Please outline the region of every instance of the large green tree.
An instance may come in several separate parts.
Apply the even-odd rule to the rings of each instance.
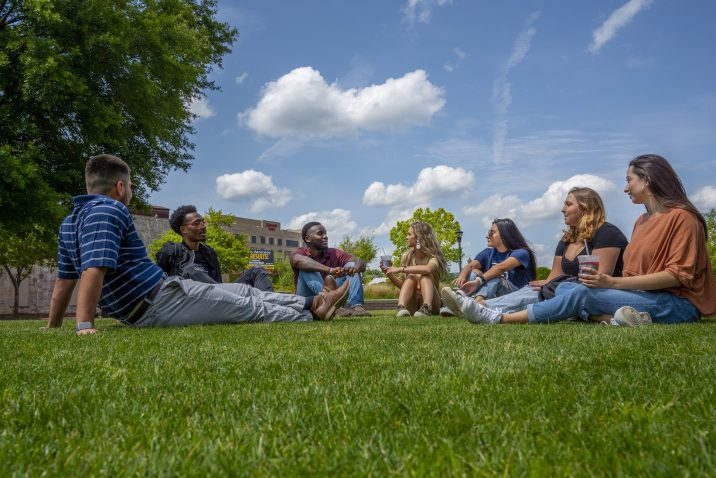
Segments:
[[[400,257],[407,249],[406,237],[410,223],[417,221],[423,221],[431,225],[435,231],[438,242],[445,258],[447,262],[458,262],[459,252],[457,245],[457,233],[461,228],[459,223],[455,218],[453,214],[440,207],[434,211],[429,208],[418,208],[414,212],[411,218],[405,221],[398,221],[395,226],[391,229],[390,234],[391,242],[395,245],[394,260],[396,264]]]
[[[225,229],[232,225],[234,220],[233,216],[223,214],[221,210],[209,209],[204,216],[207,227],[206,236],[207,234],[206,244],[215,250],[222,269],[222,273],[227,273],[231,278],[247,268],[250,252],[246,244],[246,239],[243,235],[232,233]],[[155,258],[157,253],[167,241],[182,242],[182,237],[170,229],[150,244],[149,248],[151,257]]]
[[[28,277],[35,265],[55,265],[57,256],[57,240],[56,233],[41,225],[33,225],[31,229],[25,231],[22,235],[3,229],[0,233],[0,264],[7,273],[14,288],[14,297],[13,314],[17,315],[19,311],[19,291],[22,281]]]
[[[212,68],[221,66],[222,56],[228,52],[237,34],[235,29],[216,20],[216,0],[0,0],[0,168],[0,227],[30,228],[32,223],[55,223],[66,207],[70,196],[82,193],[84,189],[83,172],[86,159],[92,155],[105,152],[120,155],[132,168],[135,195],[140,203],[163,182],[165,176],[172,169],[189,169],[193,146],[189,139],[194,130],[189,106],[203,91],[218,88],[208,76]]]
[[[361,259],[367,263],[371,262],[376,257],[377,247],[375,246],[373,237],[369,236],[360,236],[357,240],[352,240],[349,236],[345,236],[341,243],[337,247]]]

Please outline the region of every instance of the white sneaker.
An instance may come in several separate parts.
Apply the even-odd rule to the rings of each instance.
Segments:
[[[645,312],[640,312],[629,306],[624,306],[616,310],[613,317],[611,320],[611,324],[617,326],[636,326],[652,324],[652,320],[649,313]]]
[[[465,318],[469,321],[478,324],[499,324],[502,317],[502,309],[491,309],[481,304],[472,298],[469,298],[464,301],[462,311]]]
[[[439,311],[439,315],[445,317],[451,317],[456,315],[447,307],[445,306],[442,306]]]
[[[410,317],[411,315],[410,313],[405,306],[399,304],[397,312],[396,317]]]
[[[459,295],[449,287],[443,287],[440,293],[442,300],[446,307],[454,316],[459,317],[463,317],[462,307],[463,297]],[[441,316],[442,314],[442,308],[441,310]]]
[[[474,323],[495,324],[499,323],[501,319],[502,313],[501,309],[491,309],[484,306],[479,303],[472,298],[460,295],[448,287],[444,287],[441,291],[441,297],[445,305],[458,317],[464,317],[469,321]]]
[[[427,317],[433,315],[431,307],[427,304],[423,304],[420,309],[419,309],[412,315],[415,317]]]

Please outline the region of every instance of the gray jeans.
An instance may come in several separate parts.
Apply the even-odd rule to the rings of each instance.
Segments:
[[[208,284],[174,276],[167,279],[144,315],[133,325],[143,327],[181,326],[198,324],[295,322],[314,320],[311,312],[304,309],[306,298],[296,295],[262,291],[242,283],[218,284]]]

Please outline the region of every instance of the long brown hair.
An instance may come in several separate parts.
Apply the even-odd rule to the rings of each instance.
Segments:
[[[705,236],[708,240],[708,229],[705,219],[688,198],[680,178],[670,164],[664,157],[654,154],[645,154],[635,157],[628,165],[638,177],[647,182],[649,189],[660,206],[665,209],[678,208],[685,210],[693,214],[702,224]]]
[[[602,199],[597,192],[590,188],[586,187],[574,187],[567,193],[573,195],[582,212],[582,216],[579,222],[576,226],[571,226],[564,232],[563,241],[567,243],[574,243],[586,241],[590,241],[606,220],[606,214]]]
[[[430,257],[436,258],[438,263],[437,279],[445,277],[447,273],[447,265],[433,229],[428,223],[421,221],[415,221],[409,225],[413,230],[420,245],[420,250]],[[416,251],[410,247],[404,257],[404,261],[401,261],[401,265],[409,264]]]

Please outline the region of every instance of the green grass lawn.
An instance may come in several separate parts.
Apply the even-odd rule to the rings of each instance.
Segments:
[[[42,331],[40,321],[0,321],[0,475],[5,476],[156,476],[417,475],[538,476],[633,475],[642,476],[713,476],[716,464],[716,320],[693,325],[616,328],[569,323],[545,326],[475,326],[456,318],[394,319],[391,312],[368,318],[342,319],[329,323],[212,326],[165,329],[131,329],[103,319],[98,336],[74,337],[72,320],[60,330]]]

